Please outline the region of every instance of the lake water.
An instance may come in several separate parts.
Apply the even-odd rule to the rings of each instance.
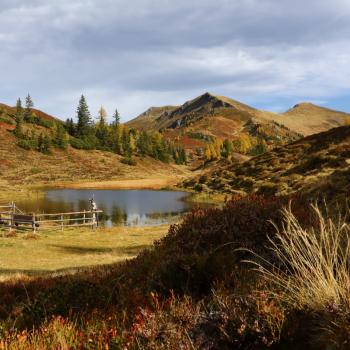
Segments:
[[[110,227],[123,225],[130,226],[158,225],[164,223],[174,222],[181,215],[189,210],[195,205],[185,200],[190,194],[185,192],[165,191],[139,190],[85,190],[59,189],[57,190],[50,190],[45,193],[44,197],[33,198],[16,202],[16,205],[23,211],[28,213],[32,212],[39,213],[55,213],[76,211],[89,210],[89,199],[93,196],[98,207],[104,213],[99,215],[99,222],[103,225]]]

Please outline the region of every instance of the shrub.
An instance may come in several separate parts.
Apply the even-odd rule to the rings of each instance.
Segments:
[[[71,137],[69,142],[72,147],[78,149],[91,150],[95,149],[95,144],[94,140],[84,139],[80,139],[72,137]]]
[[[137,164],[135,159],[132,157],[126,157],[122,158],[120,162],[124,164],[130,165],[131,166],[135,166]]]
[[[33,150],[37,149],[37,142],[35,140],[19,139],[18,138],[17,145],[20,147],[26,150]]]

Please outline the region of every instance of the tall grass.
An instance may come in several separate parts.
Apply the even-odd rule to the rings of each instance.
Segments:
[[[295,217],[290,208],[283,209],[283,224],[281,230],[276,226],[277,233],[274,239],[270,239],[272,250],[277,260],[275,264],[265,261],[261,263],[255,263],[263,276],[283,292],[282,297],[289,305],[301,310],[320,310],[330,307],[336,308],[340,307],[350,310],[349,296],[350,288],[350,227],[345,217],[340,216],[336,218],[329,214],[328,210],[322,210],[315,204],[312,208],[316,219],[314,227],[304,228]]]

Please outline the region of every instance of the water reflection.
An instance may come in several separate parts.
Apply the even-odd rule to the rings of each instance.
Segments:
[[[23,200],[17,203],[18,207],[26,212],[47,213],[54,213],[89,210],[89,205],[88,201],[93,195],[99,209],[103,210],[103,214],[99,215],[99,223],[107,227],[124,225],[131,226],[158,225],[156,224],[167,223],[177,220],[181,214],[191,209],[192,205],[184,200],[182,200],[190,194],[184,192],[164,191],[138,190],[75,190],[65,189],[61,190],[51,190],[47,192],[43,198]]]

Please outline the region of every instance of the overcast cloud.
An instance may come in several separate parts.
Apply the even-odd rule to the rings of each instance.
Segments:
[[[0,0],[0,102],[14,105],[17,97],[30,93],[37,107],[63,119],[74,116],[78,100],[82,93],[86,96],[91,112],[95,115],[100,105],[104,105],[111,115],[117,106],[125,122],[153,105],[179,104],[206,91],[227,96],[266,109],[283,110],[298,102],[307,100],[344,110],[350,111],[350,1],[344,0],[113,0]]]

